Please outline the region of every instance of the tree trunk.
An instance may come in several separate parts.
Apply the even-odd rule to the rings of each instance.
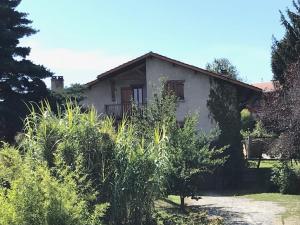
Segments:
[[[180,207],[183,211],[185,207],[184,200],[184,196],[180,196]]]

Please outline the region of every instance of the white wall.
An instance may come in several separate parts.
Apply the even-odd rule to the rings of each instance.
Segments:
[[[208,131],[215,127],[215,123],[211,119],[209,116],[209,111],[207,107],[207,101],[209,97],[210,89],[210,82],[208,76],[185,68],[168,62],[163,61],[153,57],[146,60],[146,72],[147,90],[148,102],[152,98],[155,91],[160,86],[160,82],[163,77],[167,80],[184,80],[184,100],[179,102],[176,114],[177,114],[177,121],[183,121],[186,114],[190,113],[199,112],[199,118],[198,129],[201,130]]]
[[[112,101],[110,84],[109,80],[104,80],[102,81],[97,83],[90,88],[87,89],[84,94],[85,96],[84,100],[82,101],[82,105],[88,107],[94,106],[98,113],[99,114],[101,114],[105,112],[105,105],[108,104],[112,104]]]
[[[138,75],[134,72],[130,72],[119,73],[116,77],[112,78],[115,82],[115,102],[112,101],[111,84],[109,79],[105,79],[98,82],[90,88],[86,90],[84,94],[86,97],[82,102],[83,105],[89,107],[93,105],[99,114],[105,113],[105,105],[116,104],[121,104],[121,87],[129,87],[132,85],[143,85],[143,95],[145,102],[147,94],[146,87],[146,79],[145,74],[140,74]]]

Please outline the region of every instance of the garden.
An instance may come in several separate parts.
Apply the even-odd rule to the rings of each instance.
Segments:
[[[196,130],[196,115],[191,115],[186,118],[184,125],[181,129],[177,128],[175,113],[176,101],[172,95],[159,95],[147,109],[147,113],[140,114],[138,110],[129,118],[125,118],[116,125],[116,121],[108,117],[99,117],[94,109],[85,110],[69,102],[55,114],[46,101],[37,111],[34,106],[24,122],[24,133],[19,133],[15,146],[3,143],[0,152],[0,224],[61,224],[98,224],[185,224],[197,217],[202,224],[222,224],[221,220],[209,219],[204,211],[187,209],[184,201],[186,197],[195,195],[197,187],[190,181],[204,173],[211,173],[217,168],[223,165],[226,159],[222,154],[226,148],[219,148],[211,144],[218,136],[218,131],[199,135]],[[177,208],[171,211],[164,207],[157,207],[158,201],[166,202],[168,194],[175,194],[180,196],[181,201]]]

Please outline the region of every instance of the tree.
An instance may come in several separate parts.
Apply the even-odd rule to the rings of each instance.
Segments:
[[[217,123],[221,133],[220,134],[216,142],[217,147],[229,146],[224,152],[224,154],[228,155],[228,158],[224,165],[222,172],[226,182],[229,186],[236,187],[241,180],[245,163],[244,157],[242,149],[242,136],[240,132],[241,130],[240,97],[239,97],[237,89],[230,84],[223,81],[215,80],[211,80],[211,88],[207,105],[212,117]]]
[[[212,173],[217,168],[221,166],[225,162],[225,158],[222,154],[225,148],[218,149],[211,146],[211,143],[218,137],[218,133],[202,134],[198,134],[196,127],[197,117],[193,116],[190,116],[186,118],[183,128],[178,128],[173,130],[170,137],[171,158],[171,170],[169,178],[169,182],[172,194],[176,194],[180,196],[181,202],[181,209],[184,210],[184,199],[189,196],[194,197],[198,188],[200,188],[193,181],[208,173]]]
[[[168,183],[169,194],[176,194],[180,195],[181,201],[181,208],[184,209],[184,197],[195,196],[198,187],[194,180],[208,173],[212,172],[224,162],[225,157],[222,155],[225,148],[221,147],[214,148],[212,144],[217,138],[218,134],[208,133],[210,134],[199,133],[196,128],[198,119],[196,115],[192,116],[192,115],[186,117],[182,128],[179,127],[176,118],[176,96],[164,89],[164,81],[159,89],[155,94],[152,101],[147,107],[147,108],[142,114],[137,111],[133,116],[132,120],[137,126],[141,136],[146,137],[151,137],[151,133],[148,132],[157,127],[164,127],[168,141],[166,148],[168,153],[169,163],[170,163],[167,177]]]
[[[74,83],[76,84],[71,84],[70,86],[65,88],[60,91],[52,92],[52,98],[54,102],[55,103],[61,106],[67,105],[65,104],[70,101],[73,102],[80,103],[84,98],[84,91],[85,87],[82,85],[78,83]]]
[[[20,4],[21,0],[2,0],[0,3],[0,50],[1,48],[0,57],[0,113],[1,117],[0,119],[1,139],[12,141],[16,132],[21,130],[22,126],[22,118],[24,118],[28,112],[26,104],[30,102],[35,102],[37,103],[47,97],[49,94],[44,82],[41,80],[52,75],[53,74],[44,67],[40,65],[36,65],[26,58],[30,52],[30,47],[20,47],[19,44],[21,38],[29,36],[38,32],[30,26],[31,22],[27,17],[27,14],[16,10],[16,7]]]
[[[283,38],[279,41],[274,38],[274,41],[272,47],[272,70],[274,75],[274,79],[279,81],[281,84],[285,82],[285,77],[284,75],[290,63],[296,62],[300,55],[300,0],[296,0],[298,1],[293,1],[294,11],[287,9],[286,14],[287,12],[287,18],[280,10],[281,19],[281,23],[285,29],[285,34]]]
[[[273,154],[278,155],[284,158],[293,159],[300,159],[300,110],[299,112],[300,104],[300,92],[299,88],[300,84],[300,60],[290,65],[284,73],[284,77],[285,81],[283,85],[277,87],[274,93],[266,93],[262,101],[259,116],[262,121],[264,126],[269,132],[272,132],[279,137],[273,142],[271,147]]]
[[[206,65],[206,69],[209,71],[224,75],[225,76],[227,76],[233,79],[241,80],[240,76],[239,78],[239,73],[234,65],[226,58],[217,58],[219,59],[214,59],[214,61]]]

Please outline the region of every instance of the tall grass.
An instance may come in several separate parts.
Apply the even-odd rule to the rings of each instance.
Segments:
[[[94,109],[83,112],[79,106],[68,103],[64,109],[59,109],[57,114],[52,113],[49,104],[45,103],[38,111],[32,110],[31,114],[25,120],[24,136],[19,147],[34,160],[38,162],[45,162],[57,179],[61,179],[71,174],[81,194],[90,205],[106,202],[110,203],[108,219],[114,224],[142,224],[151,220],[155,197],[161,194],[166,171],[168,167],[167,142],[166,127],[162,124],[156,124],[148,130],[147,135],[142,135],[138,125],[132,120],[124,118],[116,130],[112,118],[99,117]]]

